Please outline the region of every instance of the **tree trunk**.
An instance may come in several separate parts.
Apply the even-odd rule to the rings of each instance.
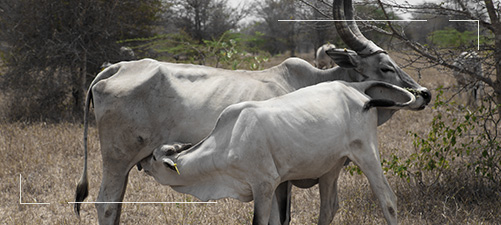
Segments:
[[[80,68],[76,70],[76,73],[74,73],[73,84],[73,94],[74,100],[73,113],[73,117],[82,118],[83,118],[83,110],[85,106],[85,96],[87,88],[86,87],[87,65],[87,51],[83,50],[81,58],[81,63]]]
[[[496,79],[494,82],[494,90],[496,98],[496,104],[500,105],[501,103],[501,24],[499,21],[496,23],[495,38],[495,45],[494,52],[495,50],[494,56],[496,75]],[[501,107],[498,108],[498,113],[501,118]]]
[[[501,22],[499,17],[497,13],[492,0],[484,0],[489,17],[493,28],[491,30],[493,31],[495,38],[494,54],[494,58],[496,74],[496,79],[493,86],[495,96],[496,100],[496,104],[501,104]],[[501,108],[498,109],[498,113],[501,117]]]

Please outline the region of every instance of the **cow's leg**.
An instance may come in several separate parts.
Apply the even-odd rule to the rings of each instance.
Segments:
[[[116,163],[113,167],[112,171],[109,165],[111,164],[103,165],[103,176],[101,185],[97,200],[96,207],[97,208],[99,224],[109,224],[107,225],[115,224],[119,224],[122,204],[120,203],[109,203],[112,202],[122,202],[125,194],[128,177],[128,173],[130,169],[125,167],[120,170],[116,167]]]
[[[271,215],[270,220],[268,224],[273,225],[277,224],[286,225],[290,223],[290,216],[291,194],[291,182],[287,181],[282,183],[276,188],[275,193],[273,197],[273,203],[271,211]]]
[[[252,192],[254,200],[254,212],[253,225],[265,225],[269,223],[272,205],[274,191],[279,184],[274,185],[268,182],[262,182],[257,184],[252,187]]]
[[[129,172],[140,160],[149,155],[153,151],[153,147],[149,147],[151,143],[160,143],[159,138],[155,139],[149,134],[149,130],[137,125],[141,124],[133,119],[124,119],[126,115],[118,114],[107,114],[103,116],[96,115],[96,118],[100,118],[98,121],[98,128],[100,141],[102,162],[102,179],[96,205],[98,216],[99,224],[104,225],[119,224],[122,204],[117,202],[122,202],[126,189]],[[120,118],[123,120],[116,120]]]
[[[370,184],[371,188],[378,199],[383,210],[384,215],[386,220],[388,224],[397,224],[397,199],[388,182],[385,176],[381,167],[379,156],[379,152],[375,146],[372,147],[366,146],[368,151],[364,151],[352,160],[359,166],[362,171],[367,177]]]
[[[101,141],[101,151],[103,162],[103,172],[101,185],[95,206],[97,210],[98,216],[99,224],[106,225],[119,224],[122,204],[116,202],[122,202],[125,194],[128,177],[130,169],[138,162],[133,163],[133,159],[138,153],[123,146],[119,147],[116,143],[121,143],[116,141],[108,141],[115,139],[105,136],[109,133],[101,134],[100,133]]]
[[[345,161],[343,160],[336,163],[334,168],[326,174],[319,178],[319,187],[321,203],[320,208],[320,214],[318,224],[321,225],[326,225],[330,224],[337,211],[339,207],[337,192],[337,182],[339,175],[340,171],[343,167]]]

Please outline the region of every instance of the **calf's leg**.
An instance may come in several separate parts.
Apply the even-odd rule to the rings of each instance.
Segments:
[[[273,202],[270,220],[268,224],[271,225],[279,224],[282,225],[286,225],[290,223],[290,219],[291,191],[291,182],[287,181],[282,183],[276,188],[275,193],[273,197]]]
[[[252,192],[254,200],[254,210],[253,225],[267,225],[270,220],[271,211],[274,191],[278,185],[274,185],[270,183],[266,182],[262,182],[253,186],[252,187]]]
[[[384,215],[386,220],[388,224],[395,225],[397,224],[397,199],[390,186],[382,170],[379,157],[379,153],[375,145],[371,146],[365,146],[365,151],[362,153],[357,155],[353,160],[357,164],[368,179],[370,184],[371,188],[378,199],[383,210]]]

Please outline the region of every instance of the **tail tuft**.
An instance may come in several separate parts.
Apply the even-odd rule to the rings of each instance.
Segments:
[[[80,208],[80,202],[84,201],[85,199],[88,195],[88,184],[87,179],[82,179],[78,184],[77,186],[76,193],[75,197],[74,210],[78,217],[80,214],[79,215]]]

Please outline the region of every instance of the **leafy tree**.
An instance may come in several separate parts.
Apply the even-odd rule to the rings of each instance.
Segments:
[[[289,50],[293,56],[296,48],[295,33],[297,26],[295,22],[280,22],[277,20],[290,19],[295,19],[297,4],[292,0],[265,0],[255,6],[258,18],[264,20],[261,24],[266,42],[265,48],[272,54],[277,54],[287,50]]]
[[[172,20],[177,28],[183,30],[200,43],[204,40],[217,39],[224,33],[229,30],[236,29],[239,21],[248,14],[248,10],[233,8],[229,6],[227,0],[173,0]]]
[[[2,80],[2,89],[8,89],[12,100],[16,102],[10,110],[12,119],[41,118],[58,120],[65,116],[76,116],[83,110],[83,103],[88,77],[98,73],[103,62],[109,61],[113,62],[120,60],[120,46],[117,41],[123,39],[141,36],[148,36],[162,8],[162,0],[147,0],[143,1],[125,0],[104,1],[100,0],[1,0],[0,5],[0,40],[4,41],[8,48],[4,55],[3,59],[8,69]]]
[[[474,42],[476,45],[477,39],[477,34],[472,31],[467,31],[461,32],[455,29],[451,28],[447,28],[443,30],[439,30],[435,31],[428,35],[429,42],[436,46],[440,48],[459,48],[462,46],[469,45],[471,46]]]
[[[140,38],[127,40],[123,42],[133,45],[137,52],[147,52],[154,55],[163,60],[184,63],[196,63],[220,68],[233,69],[248,69],[253,70],[262,69],[261,64],[269,59],[269,54],[260,50],[259,47],[263,43],[262,34],[248,35],[244,35],[228,31],[222,34],[218,39],[204,40],[200,43],[182,30],[178,33],[158,35],[150,38]]]

